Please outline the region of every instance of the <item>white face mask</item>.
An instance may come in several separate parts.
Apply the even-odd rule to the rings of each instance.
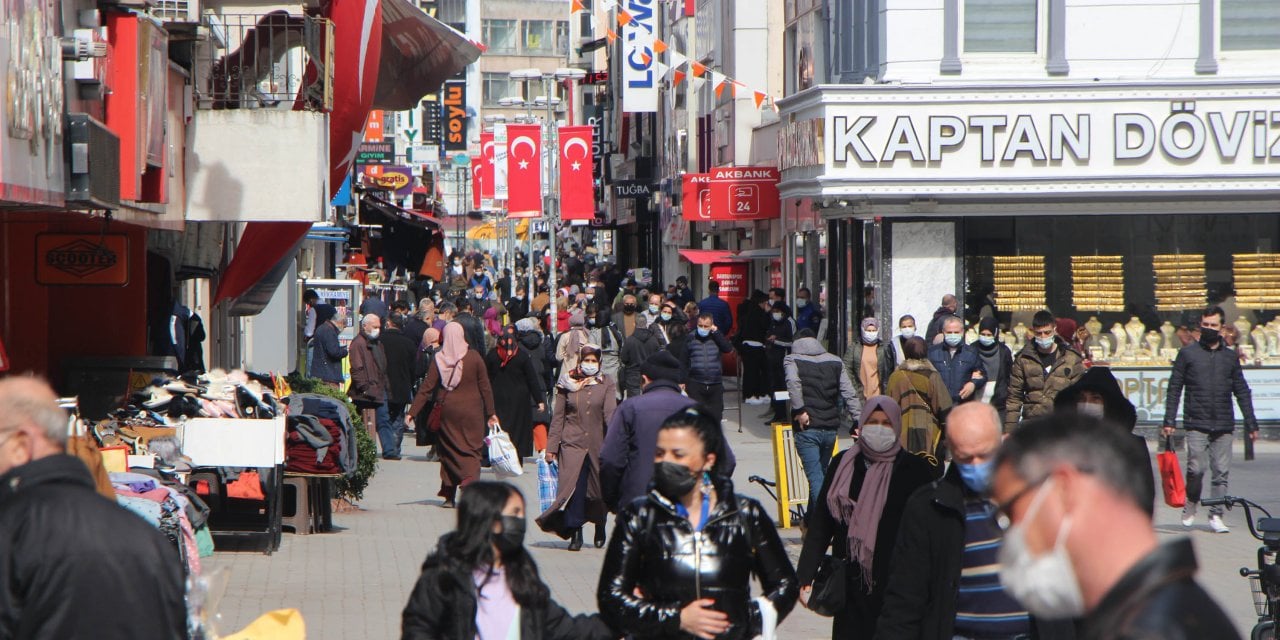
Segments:
[[[583,363],[579,366],[582,373],[588,376],[596,376],[599,372],[599,364]]]
[[[904,327],[900,329],[900,335],[905,338],[910,338],[914,337],[915,333],[915,327]]]
[[[784,314],[780,313],[775,313],[771,315],[773,316],[774,321],[781,322],[784,318]]]
[[[863,342],[869,344],[873,344],[879,341],[879,335],[877,331],[862,331],[862,338]]]
[[[1069,556],[1065,547],[1065,541],[1071,526],[1070,516],[1063,519],[1052,551],[1033,557],[1027,548],[1025,538],[1025,526],[1034,519],[1053,482],[1052,478],[1046,481],[1034,499],[1021,523],[1013,526],[1005,533],[998,557],[1000,565],[1000,580],[1005,589],[1034,616],[1045,619],[1067,619],[1081,616],[1084,612],[1083,597]]]
[[[1104,405],[1090,402],[1081,402],[1077,404],[1077,410],[1080,414],[1100,418],[1104,417]]]
[[[860,446],[874,452],[881,453],[888,451],[899,438],[893,428],[887,425],[870,423],[862,426],[858,442]]]
[[[371,339],[377,340],[380,335],[380,329],[372,329],[367,332],[367,336]]]

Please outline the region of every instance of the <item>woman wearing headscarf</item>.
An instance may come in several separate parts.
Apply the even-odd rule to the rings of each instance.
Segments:
[[[942,415],[952,407],[950,394],[940,375],[927,357],[927,347],[923,338],[916,336],[907,340],[904,347],[905,360],[890,377],[886,389],[886,395],[898,403],[902,416],[901,442],[908,452],[935,456],[941,436]],[[942,467],[938,465],[935,471],[940,475]]]
[[[1003,421],[1012,365],[1012,352],[1000,339],[1000,330],[998,321],[993,316],[980,319],[978,326],[979,335],[975,346],[986,371],[988,384],[984,385],[981,400],[994,406]]]
[[[482,355],[468,348],[462,324],[450,321],[443,333],[443,346],[433,359],[433,363],[411,406],[409,416],[416,417],[422,411],[436,387],[440,386],[438,401],[443,403],[441,424],[436,449],[440,458],[441,489],[438,494],[444,499],[444,507],[453,508],[458,489],[477,479],[480,472],[481,454],[488,425],[498,424],[491,387]],[[420,428],[429,428],[425,423]]]
[[[559,463],[559,480],[557,496],[552,506],[537,519],[540,529],[570,540],[569,550],[576,551],[582,547],[582,527],[588,522],[596,523],[594,542],[597,548],[603,547],[605,540],[605,521],[607,514],[600,481],[600,456],[607,424],[617,406],[616,382],[601,371],[601,353],[598,346],[587,344],[580,348],[577,367],[562,373],[557,383],[545,458],[548,463]]]
[[[569,330],[559,336],[556,345],[556,359],[561,365],[561,372],[571,371],[577,368],[579,355],[582,346],[590,342],[590,336],[586,326],[586,316],[584,310],[575,308],[569,314]]]
[[[502,427],[508,434],[522,459],[531,456],[534,451],[533,427],[534,407],[540,412],[545,411],[545,391],[539,374],[530,355],[520,346],[515,326],[507,326],[497,340],[496,346],[486,357],[485,363],[495,398],[496,413]]]
[[[914,491],[935,479],[932,466],[925,460],[906,451],[901,444],[901,413],[898,403],[885,395],[875,395],[865,403],[860,417],[856,443],[832,459],[814,511],[809,515],[808,527],[797,568],[801,602],[807,606],[818,564],[830,547],[834,562],[844,562],[846,604],[834,616],[831,638],[860,639],[874,636],[888,582],[893,551],[906,502]]]

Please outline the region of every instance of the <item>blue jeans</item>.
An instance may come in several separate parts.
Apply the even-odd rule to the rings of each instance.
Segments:
[[[825,480],[826,469],[830,462],[837,438],[837,429],[828,429],[810,428],[806,430],[794,432],[795,448],[802,463],[809,486],[807,514],[811,514],[818,499]]]
[[[378,437],[380,442],[383,456],[400,456],[402,435],[401,430],[402,423],[397,416],[391,416],[388,404],[384,401],[376,408],[376,421]]]

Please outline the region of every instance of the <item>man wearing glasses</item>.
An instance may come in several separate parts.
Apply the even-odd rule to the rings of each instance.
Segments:
[[[1126,451],[1130,436],[1112,425],[1077,414],[1056,414],[1026,425],[1009,436],[996,455],[992,494],[1004,532],[1003,545],[999,554],[1000,580],[1006,591],[1038,618],[1064,620],[1082,617],[1081,638],[1239,638],[1230,619],[1193,578],[1197,566],[1191,542],[1186,537],[1159,544],[1150,517],[1155,491],[1141,478],[1151,470],[1131,463]]]
[[[183,574],[177,551],[160,532],[138,516],[98,494],[91,473],[82,461],[64,452],[68,434],[68,414],[58,406],[56,395],[46,383],[35,378],[11,377],[0,381],[0,638],[89,638],[113,640],[140,638],[186,638]]]
[[[1085,371],[1082,355],[1056,333],[1056,318],[1047,310],[1041,310],[1034,315],[1032,321],[1032,339],[1014,356],[1005,410],[1004,429],[1006,433],[1014,431],[1020,421],[1051,413],[1056,396],[1081,378]]]

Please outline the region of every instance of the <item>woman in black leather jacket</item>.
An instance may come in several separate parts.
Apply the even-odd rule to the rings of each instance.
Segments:
[[[695,638],[733,640],[751,638],[781,621],[790,612],[798,596],[796,575],[771,519],[757,501],[734,494],[731,481],[717,473],[724,442],[719,422],[701,407],[690,407],[668,418],[658,431],[653,484],[648,495],[635,501],[621,513],[606,554],[597,593],[600,614],[612,627],[635,638]],[[750,581],[753,574],[761,581],[763,596],[752,601]]]

